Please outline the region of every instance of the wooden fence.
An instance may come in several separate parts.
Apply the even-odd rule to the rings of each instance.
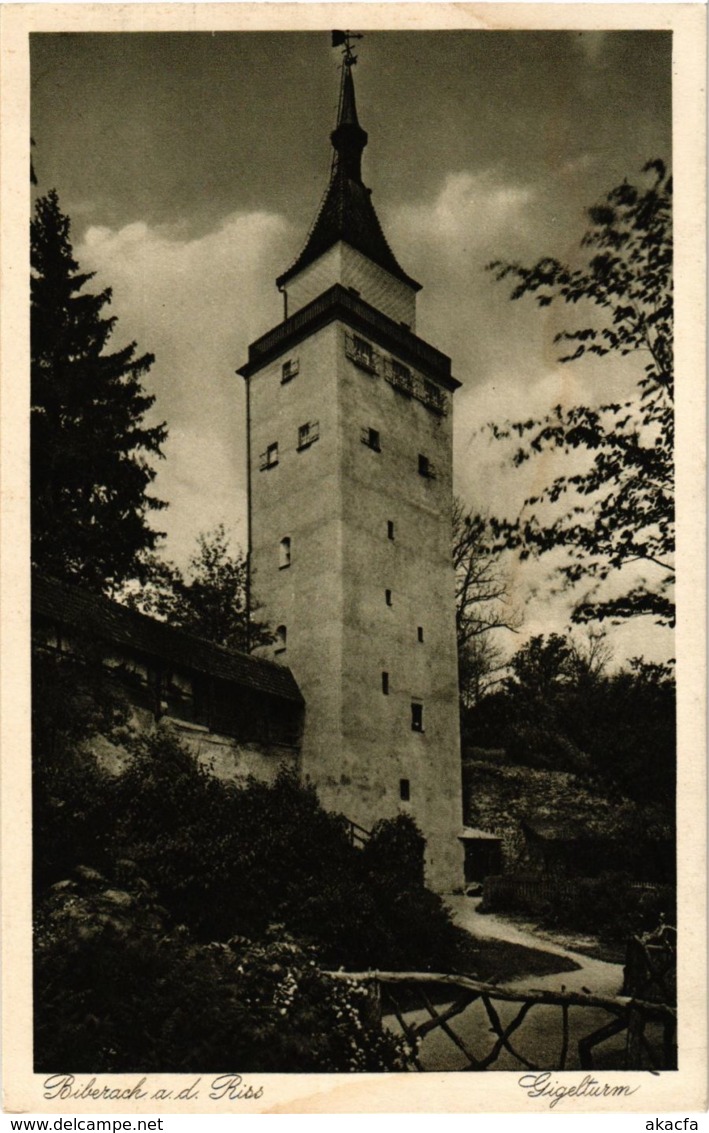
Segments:
[[[483,895],[483,907],[493,909],[501,904],[505,907],[511,903],[518,907],[532,911],[536,911],[546,904],[550,904],[562,896],[572,895],[574,888],[573,880],[557,876],[533,874],[490,875],[484,880]]]
[[[381,1020],[391,1023],[396,1022],[408,1048],[410,1069],[417,1071],[451,1069],[477,1071],[523,1067],[531,1070],[579,1068],[597,1069],[596,1058],[606,1045],[605,1068],[665,1070],[677,1068],[676,1011],[672,1006],[625,996],[609,997],[561,991],[533,990],[520,991],[486,984],[461,975],[372,971],[360,973],[344,972],[331,973],[331,977],[370,984]],[[511,1041],[531,1013],[547,1008],[541,1029],[524,1054]],[[449,1057],[439,1049],[433,1065],[427,1057],[424,1042],[436,1030],[447,1040]],[[504,1053],[507,1057],[505,1067],[494,1066]],[[462,1025],[456,1030],[451,1023],[455,1018]],[[478,1013],[474,1020],[468,1017],[475,1007]],[[612,1039],[612,1054],[608,1054],[608,1041]],[[572,1010],[575,1014],[573,1028],[570,1021]],[[599,1010],[604,1020],[599,1027]],[[557,1053],[548,1053],[552,1046]]]
[[[486,876],[483,887],[483,906],[484,910],[506,909],[511,906],[532,912],[538,912],[546,905],[552,904],[561,897],[571,897],[578,889],[578,878],[567,877],[553,874],[507,874]],[[632,884],[631,889],[638,891],[652,891],[659,887],[653,883],[637,882]]]
[[[634,937],[627,941],[624,975],[623,993],[650,1001],[673,1005],[677,999],[677,953],[676,930],[673,926],[663,925],[654,933],[644,938]]]

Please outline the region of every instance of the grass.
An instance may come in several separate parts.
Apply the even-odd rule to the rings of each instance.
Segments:
[[[472,966],[466,973],[482,982],[497,984],[504,984],[524,976],[541,976],[578,969],[580,965],[567,957],[539,949],[535,949],[501,940],[472,938],[469,953]]]

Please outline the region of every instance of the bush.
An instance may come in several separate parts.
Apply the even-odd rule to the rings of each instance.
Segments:
[[[553,927],[561,927],[594,934],[609,942],[622,942],[632,935],[640,935],[655,928],[662,919],[674,924],[676,917],[675,892],[673,887],[665,885],[648,888],[638,888],[627,873],[606,873],[597,878],[574,878],[573,887],[555,900],[544,916],[544,923]]]
[[[291,773],[282,773],[272,785],[251,781],[246,787],[220,781],[205,771],[169,733],[163,732],[136,743],[132,763],[122,777],[110,777],[94,767],[78,809],[74,778],[52,777],[52,793],[45,791],[45,777],[38,775],[37,807],[43,821],[37,823],[35,852],[38,876],[47,884],[64,876],[80,862],[113,873],[118,859],[130,861],[177,923],[184,924],[197,941],[226,941],[236,935],[261,940],[270,923],[283,923],[290,932],[317,948],[325,964],[356,969],[375,967],[442,968],[467,965],[457,952],[467,936],[454,928],[444,904],[421,884],[424,839],[410,819],[402,817],[378,824],[365,850],[351,846],[344,818],[323,811],[313,787],[302,785]],[[66,815],[73,815],[68,840],[62,841]]]
[[[363,865],[372,877],[383,877],[396,886],[424,886],[424,864],[425,840],[413,819],[407,815],[399,815],[394,818],[377,822],[372,830],[370,838],[363,848]]]
[[[87,642],[88,663],[84,665],[69,658],[54,660],[35,653],[32,668],[32,715],[33,737],[32,795],[34,833],[33,876],[35,889],[39,891],[64,877],[77,863],[89,861],[100,868],[106,867],[113,856],[110,822],[106,818],[114,811],[113,798],[116,783],[98,764],[87,746],[96,735],[112,736],[123,731],[127,714],[125,703],[113,690],[97,680],[98,665]]]
[[[596,935],[608,943],[620,943],[632,936],[651,931],[662,921],[674,923],[676,916],[674,887],[666,885],[639,888],[627,872],[602,873],[598,878],[578,877],[549,878],[546,874],[538,876],[506,875],[499,879],[491,879],[485,890],[485,911],[495,911],[532,914],[546,927]],[[544,882],[544,896],[535,892],[535,881]],[[522,884],[515,885],[516,876]],[[525,879],[532,883],[525,886]]]
[[[253,781],[242,787],[213,778],[166,730],[141,740],[127,733],[125,714],[102,687],[92,688],[92,666],[83,673],[39,661],[35,667],[34,830],[35,912],[35,1055],[37,1072],[117,1072],[288,1071],[383,1071],[405,1069],[401,1043],[381,1028],[374,1001],[361,984],[328,976],[325,968],[472,969],[472,940],[453,925],[445,906],[422,884],[423,838],[412,822],[402,818],[378,824],[366,851],[351,845],[346,819],[323,810],[314,789],[283,772],[272,785]],[[121,775],[110,775],[90,754],[87,743],[97,736],[115,738],[130,757]]]
[[[366,985],[331,978],[318,967],[314,954],[286,938],[257,944],[240,939],[224,944],[198,944],[183,930],[168,930],[162,913],[146,894],[113,890],[96,881],[91,886],[64,885],[43,904],[38,920],[35,972],[35,1071],[40,1072],[102,1072],[199,1073],[207,1071],[273,1072],[382,1071],[406,1069],[402,1042],[382,1030],[371,994]]]

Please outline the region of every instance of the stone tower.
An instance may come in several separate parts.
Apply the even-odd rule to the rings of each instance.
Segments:
[[[387,243],[360,173],[367,134],[358,122],[349,38],[345,44],[337,125],[331,136],[334,151],[329,185],[316,220],[296,261],[276,282],[284,298],[284,321],[250,345],[248,363],[240,369],[247,386],[250,562],[261,613],[278,634],[271,654],[291,667],[306,700],[301,774],[316,785],[322,803],[368,829],[380,818],[411,813],[427,839],[427,880],[442,892],[462,883],[460,751],[453,573],[451,562],[452,461],[452,394],[459,384],[451,375],[450,359],[415,334],[415,298],[420,286],[403,271]]]

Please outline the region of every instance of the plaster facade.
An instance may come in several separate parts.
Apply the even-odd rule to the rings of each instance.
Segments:
[[[250,600],[277,634],[271,657],[290,666],[305,701],[301,771],[316,787],[323,804],[367,829],[398,812],[411,813],[427,840],[427,880],[442,892],[462,885],[462,804],[454,582],[451,549],[452,493],[452,393],[459,384],[450,374],[450,359],[415,335],[415,295],[421,285],[405,273],[387,242],[360,172],[368,135],[359,124],[352,71],[355,60],[348,32],[344,34],[342,75],[329,187],[299,257],[276,282],[285,299],[284,321],[250,345],[248,362],[239,371],[247,380]]]
[[[462,883],[462,850],[457,839],[462,819],[460,749],[453,574],[450,551],[452,494],[452,392],[431,375],[401,362],[374,337],[338,318],[302,339],[249,375],[251,560],[254,592],[267,622],[286,631],[271,653],[292,669],[306,703],[301,755],[302,774],[316,784],[322,803],[369,829],[379,819],[403,812],[412,814],[427,839],[427,878],[435,888],[446,891]],[[288,540],[288,565],[281,554],[282,540]],[[313,439],[303,444],[307,424]]]

